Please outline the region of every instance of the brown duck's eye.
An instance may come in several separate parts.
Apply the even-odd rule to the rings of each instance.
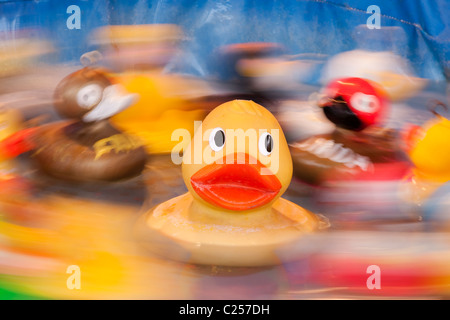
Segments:
[[[225,143],[225,133],[223,129],[218,127],[218,128],[213,129],[210,135],[209,139],[209,143],[212,150],[216,151],[216,152],[221,150],[223,147]]]
[[[103,91],[99,84],[88,84],[80,89],[77,94],[77,102],[80,107],[88,109],[95,105],[99,103],[102,97],[102,93]]]
[[[259,150],[261,153],[262,154],[266,156],[270,155],[272,152],[274,147],[274,143],[273,138],[267,131],[260,136],[259,143]]]

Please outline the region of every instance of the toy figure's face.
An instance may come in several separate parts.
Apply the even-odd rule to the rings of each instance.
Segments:
[[[387,112],[388,106],[387,96],[381,88],[374,83],[360,78],[346,78],[333,81],[324,90],[325,97],[319,103],[328,119],[341,128],[356,131],[362,130],[371,125],[378,124],[383,120]]]
[[[113,85],[103,73],[97,70],[86,68],[69,75],[58,86],[55,93],[55,106],[57,111],[63,116],[70,118],[77,118],[87,122],[92,122],[106,119],[129,107],[135,100],[137,96],[129,94],[123,94],[118,85]]]
[[[221,105],[212,111],[205,119],[201,127],[195,134],[183,157],[183,163],[182,168],[184,181],[191,193],[197,200],[219,208],[235,211],[243,211],[259,208],[270,205],[285,191],[289,184],[292,176],[292,162],[288,146],[281,128],[273,115],[263,107],[251,101],[235,100]]]

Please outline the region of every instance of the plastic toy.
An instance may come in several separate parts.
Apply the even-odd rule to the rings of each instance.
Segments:
[[[404,29],[398,26],[380,26],[375,33],[365,23],[357,26],[351,31],[354,42],[356,46],[354,50],[340,52],[330,58],[324,67],[322,72],[321,83],[325,85],[337,79],[356,77],[370,80],[375,82],[382,86],[392,103],[406,100],[418,94],[428,83],[427,79],[415,76],[415,67],[407,57],[408,53],[400,48],[407,48],[407,36]]]
[[[262,104],[267,108],[277,108],[281,100],[288,100],[298,96],[298,92],[304,88],[303,83],[308,81],[315,72],[318,67],[318,63],[312,59],[308,59],[303,55],[289,55],[287,48],[278,43],[270,42],[246,42],[228,44],[221,47],[214,53],[210,60],[210,67],[213,77],[218,79],[221,83],[221,86],[229,89],[236,98],[249,99]]]
[[[269,78],[274,76],[274,71],[278,69],[282,61],[281,57],[285,50],[280,44],[267,42],[248,42],[246,43],[237,43],[226,45],[220,48],[212,59],[212,67],[219,79],[223,81],[224,83],[235,87],[236,95],[249,96],[262,102],[269,101],[272,97],[266,88],[261,87],[264,79],[269,82],[270,88],[274,90],[274,84],[277,80],[277,86],[281,83],[286,83],[282,77],[274,80]],[[282,70],[279,74],[286,76]],[[290,66],[292,71],[292,65]]]
[[[33,156],[41,170],[55,177],[76,181],[113,181],[128,178],[139,174],[144,168],[147,158],[147,154],[138,139],[123,133],[111,125],[107,119],[127,108],[135,101],[136,96],[123,92],[119,86],[112,83],[102,70],[90,68],[84,68],[71,74],[61,81],[55,91],[55,107],[60,115],[72,120],[42,125],[36,132],[33,139],[36,150]]]
[[[143,73],[124,73],[112,75],[115,82],[119,83],[129,92],[139,94],[139,99],[129,108],[111,118],[111,123],[124,132],[140,138],[147,152],[151,154],[170,154],[174,148],[179,142],[171,139],[173,132],[178,129],[184,129],[194,135],[194,121],[202,121],[210,107],[205,105],[199,97],[189,97],[189,92],[203,91],[202,85],[194,80],[184,79],[176,75],[166,75]]]
[[[380,87],[373,83],[359,78],[345,78],[330,83],[324,91],[324,96],[319,104],[327,118],[337,126],[336,130],[330,134],[314,136],[306,140],[293,143],[291,147],[294,163],[294,171],[299,178],[312,184],[320,184],[328,179],[368,179],[399,178],[406,174],[407,160],[398,150],[394,132],[377,127],[386,115],[389,107],[389,101]]]
[[[450,180],[450,153],[447,151],[450,144],[450,121],[439,114],[434,109],[432,110],[436,117],[428,121],[423,127],[415,126],[410,126],[406,138],[406,142],[409,147],[408,153],[415,166],[414,171],[415,175],[421,179],[443,183]],[[438,102],[436,106],[443,106],[446,108],[442,103]]]
[[[139,137],[148,154],[169,154],[179,141],[172,141],[172,134],[174,130],[182,128],[188,130],[192,136],[194,132],[194,121],[202,121],[208,112],[201,101],[202,95],[209,90],[205,82],[173,72],[168,72],[164,69],[182,53],[180,43],[184,36],[183,30],[179,26],[172,24],[149,24],[145,25],[122,25],[106,26],[96,29],[91,35],[91,41],[98,49],[102,57],[100,62],[112,72],[108,75],[116,83],[121,84],[128,92],[137,94],[139,97],[131,107],[114,116],[110,120],[113,125],[128,134]]]
[[[260,266],[280,263],[276,253],[276,249],[322,228],[325,224],[319,217],[295,204],[280,197],[288,187],[292,177],[292,164],[288,146],[283,133],[276,119],[268,110],[252,101],[235,100],[223,104],[214,109],[205,119],[200,129],[197,130],[183,157],[182,175],[189,192],[161,204],[147,212],[142,218],[137,230],[139,237],[148,246],[149,250],[167,257],[192,263],[233,266]],[[239,132],[248,134],[248,139],[234,139]],[[238,143],[245,140],[249,142],[244,145]]]
[[[409,201],[418,204],[422,204],[427,198],[450,180],[450,152],[448,151],[450,144],[450,121],[436,111],[436,107],[441,106],[447,108],[442,102],[436,101],[432,106],[431,110],[436,117],[426,122],[423,126],[411,125],[405,129],[403,137],[407,152],[414,166],[408,184],[409,193],[408,191]],[[443,191],[441,189],[440,193],[442,198]]]
[[[344,78],[331,82],[324,90],[324,94],[318,103],[327,118],[336,125],[336,129],[330,133],[316,135],[290,145],[294,166],[294,175],[301,181],[317,187],[317,202],[327,204],[332,211],[341,210],[359,212],[368,210],[385,211],[391,211],[395,206],[398,184],[401,179],[408,174],[411,166],[407,156],[399,147],[399,141],[396,131],[380,127],[388,112],[390,103],[387,95],[381,87],[375,83],[361,78]],[[383,199],[375,196],[382,194]],[[387,189],[390,196],[386,197]]]
[[[108,69],[118,72],[125,72],[129,71],[134,72],[145,70],[154,70],[158,69],[161,71],[179,51],[179,43],[184,38],[183,30],[178,26],[174,24],[141,24],[139,25],[110,25],[101,27],[93,31],[90,38],[91,44],[96,46],[100,51],[103,57],[102,58]]]

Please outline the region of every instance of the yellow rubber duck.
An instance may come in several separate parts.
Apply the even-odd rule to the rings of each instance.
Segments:
[[[433,110],[435,117],[427,122],[422,127],[413,125],[405,131],[405,140],[407,147],[409,156],[414,165],[411,181],[416,190],[416,202],[420,202],[424,199],[440,186],[450,180],[450,121]],[[436,105],[445,106],[439,103]]]
[[[138,94],[139,98],[135,104],[126,110],[114,116],[110,119],[111,123],[124,132],[138,137],[143,141],[148,153],[153,154],[168,154],[179,142],[175,140],[172,142],[172,133],[178,129],[187,129],[192,135],[194,132],[194,121],[201,121],[207,115],[207,110],[195,103],[190,101],[186,94],[191,88],[195,90],[195,84],[175,75],[164,75],[156,73],[150,73],[127,72],[119,74],[112,74],[113,81],[124,86],[128,92]]]
[[[188,192],[161,204],[147,212],[142,218],[137,231],[151,250],[171,258],[191,263],[230,266],[258,266],[271,265],[280,263],[275,250],[325,226],[324,221],[314,214],[291,202],[280,197],[288,187],[292,177],[292,160],[286,140],[278,121],[268,110],[252,101],[234,100],[223,104],[214,109],[205,119],[183,154],[182,173]]]
[[[122,131],[141,138],[149,154],[169,154],[178,141],[172,141],[172,132],[177,129],[185,129],[194,134],[194,121],[201,121],[206,115],[208,111],[203,108],[197,98],[201,97],[203,92],[208,91],[208,85],[204,82],[174,74],[163,74],[163,69],[176,54],[180,51],[179,44],[184,35],[182,30],[179,26],[172,24],[144,24],[142,25],[121,25],[107,26],[96,29],[91,36],[92,45],[98,45],[103,61],[112,72],[110,75],[114,82],[123,85],[128,92],[138,94],[139,100],[131,107],[110,119],[111,123]]]

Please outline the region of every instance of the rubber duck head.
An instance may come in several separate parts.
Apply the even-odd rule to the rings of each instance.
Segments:
[[[389,103],[388,96],[380,86],[373,82],[362,78],[344,78],[335,80],[328,84],[324,90],[324,96],[319,102],[319,107],[323,108],[324,115],[339,128],[355,131],[360,131],[370,126],[379,124],[385,117],[389,107]]]
[[[259,210],[270,207],[286,190],[292,178],[292,162],[288,146],[285,137],[277,120],[268,110],[252,101],[240,100],[234,100],[223,104],[214,109],[205,119],[195,133],[183,156],[182,173],[185,184],[196,201],[215,210],[246,212],[252,210]]]
[[[69,75],[60,82],[55,91],[55,108],[60,115],[69,118],[77,119],[87,123],[99,121],[107,119],[131,106],[136,100],[137,94],[127,94],[123,92],[120,86],[111,82],[102,70],[86,67]]]

